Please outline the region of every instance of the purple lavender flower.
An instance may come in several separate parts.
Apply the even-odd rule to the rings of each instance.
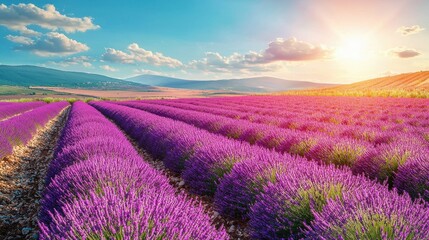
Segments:
[[[379,194],[374,194],[373,189],[369,188],[353,192],[344,193],[341,199],[329,199],[322,211],[313,211],[315,216],[306,234],[308,238],[313,239],[396,239],[429,239],[429,211],[426,205],[423,204],[413,203],[409,197],[397,195],[394,191],[385,191]]]
[[[381,145],[361,156],[358,160],[353,168],[353,173],[363,173],[373,179],[377,179],[382,182],[387,180],[391,185],[395,175],[399,167],[407,162],[409,158],[418,156],[423,153],[421,146],[410,144],[392,143],[390,144],[385,144]]]
[[[14,115],[19,114],[32,109],[42,106],[46,104],[45,102],[28,102],[24,103],[12,103],[1,105],[0,106],[0,120],[10,117]]]
[[[71,202],[64,204],[60,212],[51,213],[52,223],[48,224],[40,223],[40,239],[74,239],[229,239],[224,229],[217,230],[210,222],[209,216],[204,213],[204,208],[182,195],[177,196],[160,190],[156,188],[149,188],[145,189],[121,187],[117,188],[104,187],[95,191],[90,189],[84,197],[78,197]]]
[[[317,164],[313,162],[307,162],[306,160],[276,153],[269,153],[263,151],[259,153],[256,153],[248,160],[237,163],[229,174],[226,174],[217,188],[214,201],[217,211],[222,215],[234,218],[246,218],[249,210],[258,195],[264,192],[264,187],[269,183],[276,183],[277,177],[283,174],[293,174],[292,171],[300,171],[306,165]]]
[[[265,188],[265,192],[259,195],[249,214],[250,221],[248,226],[252,237],[256,239],[273,239],[298,238],[303,237],[303,232],[306,225],[310,224],[314,217],[314,211],[322,211],[325,205],[329,199],[341,198],[345,192],[354,191],[361,188],[370,188],[375,184],[368,181],[363,177],[359,177],[353,176],[345,170],[337,169],[332,165],[321,168],[316,164],[309,164],[297,171],[293,171],[277,176],[277,182],[270,184]]]
[[[371,149],[371,145],[367,143],[350,139],[334,139],[327,139],[318,142],[316,146],[311,149],[307,156],[311,159],[319,161],[326,164],[333,164],[339,166],[353,166],[358,159],[368,151]]]
[[[84,197],[90,191],[95,191],[99,193],[105,187],[111,187],[116,190],[118,187],[141,189],[151,187],[160,189],[164,192],[174,193],[174,190],[166,177],[160,174],[144,161],[138,155],[133,158],[121,156],[113,157],[104,157],[96,156],[72,165],[66,168],[52,179],[44,192],[44,196],[41,204],[42,208],[40,215],[40,220],[46,223],[51,221],[49,217],[53,212],[59,211],[64,204],[69,203],[74,199],[78,197]]]
[[[405,164],[399,166],[393,185],[396,188],[401,191],[406,191],[411,197],[416,198],[420,197],[429,202],[429,163],[428,154],[422,155],[410,158]]]
[[[57,154],[56,158],[52,160],[49,166],[47,173],[46,180],[46,184],[50,184],[49,183],[52,177],[53,177],[65,168],[78,162],[83,161],[95,156],[100,157],[105,157],[112,158],[121,157],[125,159],[130,158],[134,158],[138,156],[137,151],[125,140],[121,140],[117,138],[99,136],[83,140],[74,144],[65,146],[61,150],[61,152]],[[105,130],[109,130],[107,127]]]
[[[50,104],[43,105],[32,110],[11,118],[4,121],[0,121],[0,159],[7,155],[12,153],[13,147],[17,145],[24,145],[31,140],[37,129],[43,126],[50,120],[57,115],[58,115],[61,110],[68,106],[68,102],[58,102]]]
[[[234,141],[226,141],[224,142],[215,142],[202,146],[185,164],[185,169],[182,175],[185,181],[192,189],[196,193],[204,195],[213,195],[221,178],[226,174],[230,172],[236,163],[242,161],[249,159],[254,153],[254,149],[249,145]]]
[[[211,223],[209,217],[202,206],[182,195],[176,195],[173,187],[169,185],[167,178],[144,161],[115,125],[105,118],[94,108],[78,101],[73,105],[70,117],[63,132],[50,169],[50,177],[49,184],[44,192],[39,221],[41,239],[90,239],[94,238],[107,239],[115,238],[126,239],[145,238],[190,239],[227,239],[227,235],[224,229],[216,229]],[[85,118],[91,120],[85,124]]]

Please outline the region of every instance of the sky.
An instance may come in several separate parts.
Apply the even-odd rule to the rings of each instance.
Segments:
[[[0,64],[13,65],[35,65],[65,70],[95,73],[121,78],[125,78],[141,74],[154,74],[196,80],[270,76],[293,80],[335,83],[347,83],[406,72],[429,70],[429,1],[421,0],[298,0],[294,1],[266,0],[184,0],[180,1],[162,0],[146,1],[142,0],[102,1],[97,0],[49,1],[0,1]]]

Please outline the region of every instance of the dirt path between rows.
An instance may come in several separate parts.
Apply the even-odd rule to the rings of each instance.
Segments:
[[[53,156],[55,146],[68,115],[69,106],[56,117],[48,122],[43,129],[39,129],[36,135],[26,146],[16,147],[13,154],[0,160],[0,239],[8,240],[17,239],[38,239],[38,231],[37,220],[39,209],[39,203],[44,186],[44,182],[47,168]]]

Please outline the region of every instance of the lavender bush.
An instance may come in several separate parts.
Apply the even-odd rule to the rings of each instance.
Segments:
[[[212,224],[202,205],[180,194],[178,196],[166,177],[152,167],[141,158],[131,144],[115,125],[105,118],[94,108],[82,102],[76,102],[72,108],[69,119],[62,134],[51,165],[46,188],[43,195],[39,220],[40,232],[40,239],[165,239],[228,239],[224,228],[216,229]],[[85,123],[85,117],[90,121]]]
[[[344,194],[341,199],[332,199],[328,201],[322,211],[314,211],[314,220],[306,233],[311,239],[406,239],[429,239],[429,212],[427,206],[423,204],[414,204],[408,196],[399,196],[393,192],[384,192],[384,194],[373,194],[372,189],[370,188],[354,192],[349,192]]]
[[[46,105],[43,105],[32,110],[4,121],[0,121],[0,159],[7,155],[12,153],[13,147],[17,145],[24,145],[31,140],[33,136],[39,128],[44,126],[47,122],[57,115],[58,115],[61,110],[68,106],[68,102],[58,102],[50,104]]]

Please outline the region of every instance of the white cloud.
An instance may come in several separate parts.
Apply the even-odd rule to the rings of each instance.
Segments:
[[[139,47],[138,43],[132,43],[127,47],[128,53],[118,50],[111,48],[106,48],[106,52],[102,56],[102,60],[112,62],[129,63],[127,64],[138,62],[142,62],[157,66],[167,66],[173,68],[179,67],[183,65],[179,60],[169,57],[163,55],[162,53],[149,51]]]
[[[27,45],[33,44],[35,42],[32,39],[24,36],[19,36],[7,35],[6,38],[8,40],[15,43]]]
[[[426,30],[418,25],[414,25],[412,26],[401,26],[401,27],[397,29],[397,32],[404,36],[406,36],[418,33],[424,30]]]
[[[279,38],[274,41],[270,43],[268,48],[264,52],[261,56],[252,55],[252,60],[257,62],[262,61],[262,62],[283,61],[302,61],[317,60],[322,59],[331,58],[334,51],[332,48],[328,48],[322,45],[314,45],[308,42],[300,41],[295,38],[285,39]]]
[[[56,56],[65,56],[82,52],[89,50],[88,46],[75,40],[69,38],[63,34],[55,32],[50,32],[37,39],[32,42],[26,43],[22,43],[14,49],[18,50],[29,51],[39,56],[45,57]]]
[[[398,48],[394,48],[387,50],[387,54],[395,57],[404,58],[410,58],[415,57],[420,55],[422,54],[415,49],[402,47],[396,47]]]
[[[282,62],[292,62],[316,60],[331,58],[334,50],[321,45],[315,45],[302,41],[300,41],[295,38],[285,39],[279,38],[270,43],[266,49],[260,52],[251,51],[246,54],[234,53],[229,56],[223,56],[219,53],[213,52],[207,52],[202,60],[194,60],[189,63],[188,67],[201,70],[215,72],[230,72],[234,71],[247,72],[269,72],[277,70],[283,67]]]
[[[91,67],[92,65],[92,63],[94,60],[87,56],[79,56],[75,57],[67,58],[66,59],[56,62],[48,62],[51,64],[58,65],[64,67],[79,65],[81,65],[85,67]]]
[[[156,71],[145,69],[135,69],[133,72],[140,75],[142,74],[155,75],[165,75],[164,73]]]
[[[98,29],[99,25],[94,25],[90,17],[76,18],[63,15],[56,10],[54,5],[50,4],[45,5],[43,9],[38,7],[33,4],[25,4],[21,3],[21,4],[7,6],[3,4],[0,4],[0,24],[11,30],[18,31],[26,35],[39,35],[41,34],[27,27],[33,25],[52,31],[62,30],[68,33],[78,31],[83,32],[94,29]]]
[[[235,53],[229,56],[222,56],[221,54],[213,52],[207,52],[205,58],[198,60],[193,60],[188,64],[188,68],[201,70],[208,72],[231,72],[235,71],[246,72],[252,71],[259,72],[263,72],[274,71],[280,67],[278,64],[271,64],[261,63],[249,62],[246,55],[242,55],[238,53]]]
[[[106,70],[107,71],[114,72],[119,71],[117,69],[112,67],[108,65],[104,65],[100,66],[100,68]]]

